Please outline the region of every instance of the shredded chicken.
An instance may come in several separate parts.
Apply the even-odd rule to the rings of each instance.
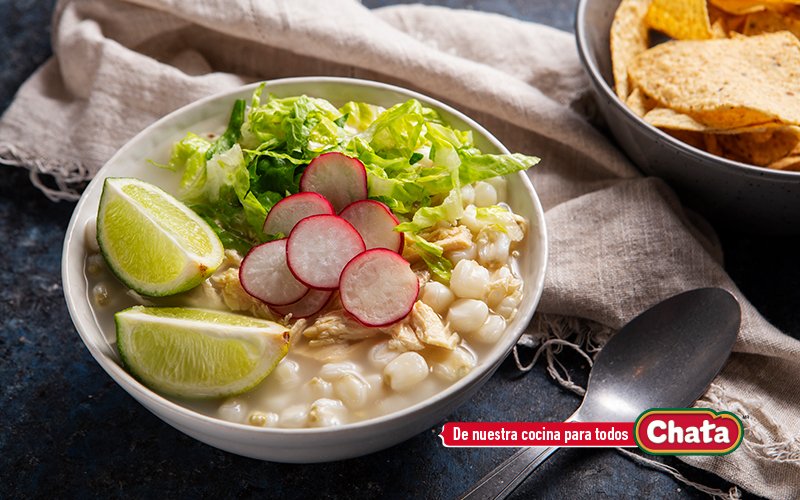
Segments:
[[[248,294],[242,287],[240,282],[237,268],[230,268],[221,272],[217,272],[209,279],[209,283],[224,303],[226,307],[235,312],[245,312],[257,317],[272,320],[277,319],[265,304]]]
[[[239,268],[244,258],[235,250],[227,249],[224,253],[224,258],[223,262],[220,267],[223,268]]]
[[[407,320],[402,321],[397,323],[390,328],[388,332],[392,338],[388,343],[389,349],[402,352],[409,351],[418,351],[424,349],[425,346],[419,340],[416,333]]]
[[[296,346],[300,338],[302,333],[305,329],[307,325],[307,321],[304,319],[299,319],[293,324],[291,326],[289,334],[290,334],[290,344],[292,347]]]
[[[449,327],[443,323],[441,319],[433,309],[422,301],[417,301],[414,305],[410,314],[411,324],[417,337],[422,343],[452,350],[458,345],[460,339],[457,334],[450,332]]]
[[[427,269],[427,267],[422,259],[421,255],[418,253],[416,245],[406,243],[403,248],[402,257],[412,265],[412,268],[423,269]]]
[[[472,233],[470,232],[469,228],[463,225],[456,225],[458,226],[434,227],[426,230],[420,233],[419,236],[430,242],[442,247],[443,251],[447,252],[467,249],[473,245]],[[422,260],[414,244],[404,246],[403,257],[413,266]]]
[[[418,351],[424,349],[426,345],[440,347],[450,350],[454,349],[460,341],[460,337],[456,334],[451,332],[438,315],[431,307],[421,301],[416,301],[411,312],[404,320],[391,326],[386,332],[393,338],[389,341],[389,349],[403,352],[408,351]]]
[[[467,249],[473,245],[472,234],[466,226],[460,225],[449,227],[435,227],[420,233],[421,237],[430,242],[438,245],[443,248],[444,252],[447,252]]]
[[[312,347],[340,343],[346,343],[358,341],[372,336],[379,332],[377,329],[365,327],[356,321],[349,318],[343,310],[339,309],[329,311],[320,316],[318,316],[312,325],[305,329],[303,335],[309,339],[309,343]]]
[[[311,346],[305,342],[299,342],[291,347],[291,352],[295,355],[297,355],[324,363],[332,363],[345,361],[353,358],[353,352],[358,349],[359,344],[355,343],[341,343],[318,346]]]

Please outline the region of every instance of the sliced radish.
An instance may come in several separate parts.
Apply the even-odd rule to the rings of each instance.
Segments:
[[[250,295],[271,305],[287,305],[298,301],[306,295],[308,288],[294,277],[287,265],[286,256],[287,239],[280,239],[261,244],[251,249],[243,260],[239,270],[239,278],[243,288]]]
[[[365,251],[351,260],[343,270],[340,282],[340,296],[344,309],[366,326],[385,326],[403,319],[411,310],[419,292],[419,282],[409,263],[395,252],[382,248]]]
[[[343,209],[339,215],[353,225],[362,237],[367,249],[383,248],[402,253],[404,238],[403,233],[392,230],[400,223],[385,204],[374,200],[361,200],[352,203]]]
[[[267,215],[263,228],[264,234],[272,234],[281,233],[287,237],[296,223],[303,219],[312,215],[327,214],[334,214],[336,213],[331,203],[320,194],[311,192],[302,192],[286,197],[275,204]]]
[[[321,155],[313,159],[307,167],[300,180],[300,189],[304,192],[314,192],[322,195],[330,201],[337,213],[349,204],[355,201],[367,198],[367,180],[366,169],[361,161],[337,152],[329,152]]]
[[[364,242],[358,232],[349,222],[335,215],[315,215],[299,221],[290,234],[286,247],[287,261],[291,273],[306,286],[317,289],[332,290],[337,288],[342,270],[352,258],[365,250]]]
[[[306,318],[315,314],[322,310],[328,302],[334,293],[333,291],[311,289],[305,296],[295,303],[284,306],[269,306],[272,310],[283,316],[291,314],[293,319]]]

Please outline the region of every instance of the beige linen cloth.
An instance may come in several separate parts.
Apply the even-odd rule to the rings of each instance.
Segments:
[[[735,453],[720,457],[687,457],[684,461],[713,472],[754,493],[773,498],[800,498],[800,343],[770,326],[739,292],[721,267],[721,252],[716,239],[690,222],[672,192],[659,180],[641,177],[623,155],[587,122],[585,114],[592,110],[587,80],[579,63],[571,34],[490,14],[417,6],[400,6],[371,11],[352,0],[193,0],[76,0],[59,2],[53,23],[52,40],[55,55],[26,82],[0,122],[0,159],[32,170],[32,179],[52,198],[76,199],[82,181],[89,179],[124,142],[164,114],[196,99],[250,81],[302,75],[340,75],[380,80],[409,87],[449,102],[481,122],[512,150],[540,156],[543,162],[529,173],[544,205],[550,238],[550,258],[545,289],[539,308],[550,335],[586,338],[587,328],[599,342],[602,331],[615,330],[645,308],[674,293],[701,286],[721,286],[734,292],[743,306],[743,325],[731,360],[699,405],[739,413],[746,427],[745,441]],[[41,173],[54,175],[58,188],[43,186],[38,177]]]

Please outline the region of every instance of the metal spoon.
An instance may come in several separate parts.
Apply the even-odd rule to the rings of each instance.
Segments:
[[[597,356],[589,377],[586,394],[580,408],[566,421],[599,422],[633,422],[644,411],[651,408],[687,407],[701,395],[721,369],[728,357],[735,342],[741,322],[740,305],[729,292],[718,288],[704,288],[681,293],[657,304],[633,319],[609,340]],[[558,448],[554,447],[532,447],[521,449],[483,478],[461,498],[467,499],[500,499],[506,497]]]

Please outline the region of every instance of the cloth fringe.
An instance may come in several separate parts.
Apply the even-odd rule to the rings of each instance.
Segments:
[[[769,430],[780,428],[771,415],[760,410],[762,406],[758,399],[751,401],[743,401],[727,394],[723,387],[713,383],[702,399],[698,400],[695,406],[720,410],[731,411],[741,418],[744,428],[743,446],[753,455],[766,459],[779,462],[800,462],[800,432],[791,437],[782,439]]]
[[[79,199],[82,189],[92,176],[88,169],[78,161],[57,161],[35,157],[21,153],[16,147],[11,144],[3,142],[0,146],[0,164],[25,168],[29,171],[30,179],[33,185],[39,189],[52,201],[75,201]],[[43,175],[52,178],[57,188],[49,187],[42,178]]]
[[[546,357],[548,374],[562,386],[580,396],[585,395],[586,389],[575,383],[566,367],[559,361],[557,356],[566,347],[572,349],[588,362],[590,369],[597,353],[615,331],[601,324],[580,318],[537,314],[531,323],[527,332],[522,336],[513,350],[514,359],[518,369],[523,372],[530,371],[542,355]],[[650,458],[645,457],[623,448],[616,448],[620,453],[637,463],[669,475],[678,481],[716,498],[734,500],[741,498],[741,491],[735,486],[731,486],[727,492],[692,481],[684,476],[675,468]],[[536,349],[531,361],[526,364],[521,361],[520,347]],[[735,412],[741,415],[745,413]]]
[[[725,500],[737,500],[742,498],[742,492],[735,486],[731,486],[727,492],[719,489],[708,487],[699,483],[689,480],[673,467],[649,458],[640,455],[630,450],[623,448],[616,448],[617,451],[633,461],[639,464],[664,473],[669,475],[678,481],[709,495],[713,498],[717,498]]]

